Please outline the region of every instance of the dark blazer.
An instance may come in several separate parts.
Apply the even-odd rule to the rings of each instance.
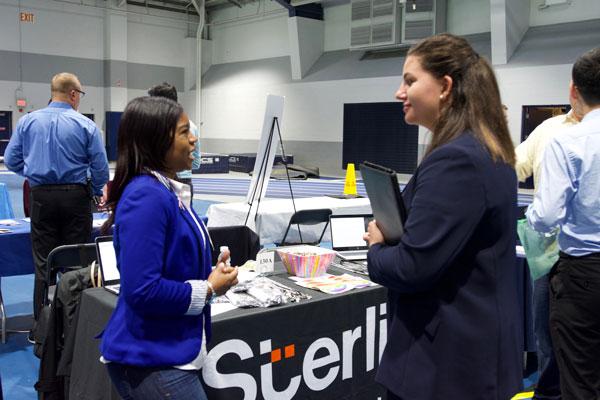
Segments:
[[[408,212],[404,235],[397,246],[373,245],[368,254],[369,273],[372,280],[388,288],[388,340],[375,379],[402,399],[484,400],[507,400],[520,390],[522,383],[522,336],[518,303],[515,245],[516,229],[517,180],[514,169],[501,162],[495,163],[485,148],[471,133],[466,133],[433,151],[423,160],[402,195]]]
[[[186,280],[206,280],[211,271],[211,251],[206,228],[201,226],[207,239],[204,244],[195,223],[189,213],[181,206],[175,194],[151,175],[141,175],[131,180],[118,203],[115,219],[114,242],[121,279],[121,288],[116,308],[102,336],[101,353],[105,359],[123,364],[148,367],[181,365],[192,361],[200,352],[204,324],[207,329],[207,340],[210,339],[210,308],[207,304],[200,315],[185,315],[191,302],[191,287]]]

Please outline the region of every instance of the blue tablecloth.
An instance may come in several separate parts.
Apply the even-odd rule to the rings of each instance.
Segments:
[[[0,183],[0,219],[10,219],[14,218],[14,214],[9,194],[5,183]]]
[[[0,277],[7,276],[33,274],[34,268],[30,236],[30,223],[22,220],[15,220],[20,224],[10,226],[0,225],[0,228],[8,229],[12,232],[0,234]],[[98,220],[107,218],[106,213],[98,213],[93,215],[96,222],[92,236],[98,236]],[[206,223],[208,218],[202,216],[202,220]]]
[[[34,268],[30,237],[30,223],[22,220],[16,220],[20,224],[12,226],[8,226],[0,225],[0,228],[11,229],[11,233],[4,233],[0,234],[0,277],[7,276],[33,274]]]

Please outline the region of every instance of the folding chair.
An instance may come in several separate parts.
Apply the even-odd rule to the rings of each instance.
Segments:
[[[69,373],[59,373],[62,364],[70,372],[70,364],[74,343],[79,301],[81,292],[89,287],[90,277],[89,268],[81,270],[97,259],[95,243],[83,244],[65,245],[57,247],[50,252],[47,259],[47,284],[45,289],[44,304],[33,331],[35,343],[33,351],[35,356],[40,358],[38,381],[34,386],[38,393],[38,397],[43,399],[58,398],[64,398],[64,393],[68,392]],[[59,281],[57,275],[62,272]],[[49,290],[51,283],[55,285]]]
[[[332,213],[332,209],[310,209],[306,210],[301,210],[294,213],[291,217],[281,242],[279,245],[283,246],[291,244],[316,244],[320,243],[329,224],[329,218]],[[302,237],[302,234],[300,229],[300,225],[315,225],[321,223],[325,223],[323,230],[317,242],[305,242]],[[297,225],[300,238],[300,243],[291,243],[286,241],[291,225]]]
[[[47,258],[47,279],[46,294],[44,297],[44,306],[49,305],[53,299],[57,276],[60,273],[86,267],[97,259],[96,247],[94,243],[81,244],[65,245],[57,247],[51,251]]]

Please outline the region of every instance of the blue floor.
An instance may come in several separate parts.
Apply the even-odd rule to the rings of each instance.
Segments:
[[[33,354],[32,345],[28,342],[26,333],[7,333],[7,344],[0,344],[0,373],[4,398],[8,400],[33,400],[38,398],[33,386],[37,380],[37,373],[40,361]],[[31,294],[33,290],[33,275],[23,275],[25,276],[6,277],[2,279],[2,292],[5,302],[6,312],[9,317],[7,325],[7,329],[28,329],[31,324],[32,303]]]

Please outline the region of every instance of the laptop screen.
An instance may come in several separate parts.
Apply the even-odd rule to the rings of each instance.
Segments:
[[[96,242],[98,258],[103,276],[104,282],[109,284],[116,283],[120,280],[120,274],[117,265],[116,255],[112,240],[98,240],[102,238],[98,238]]]
[[[365,232],[369,221],[373,218],[372,215],[332,215],[330,218],[330,223],[332,246],[333,250],[360,250],[368,248],[368,244],[362,239]]]

